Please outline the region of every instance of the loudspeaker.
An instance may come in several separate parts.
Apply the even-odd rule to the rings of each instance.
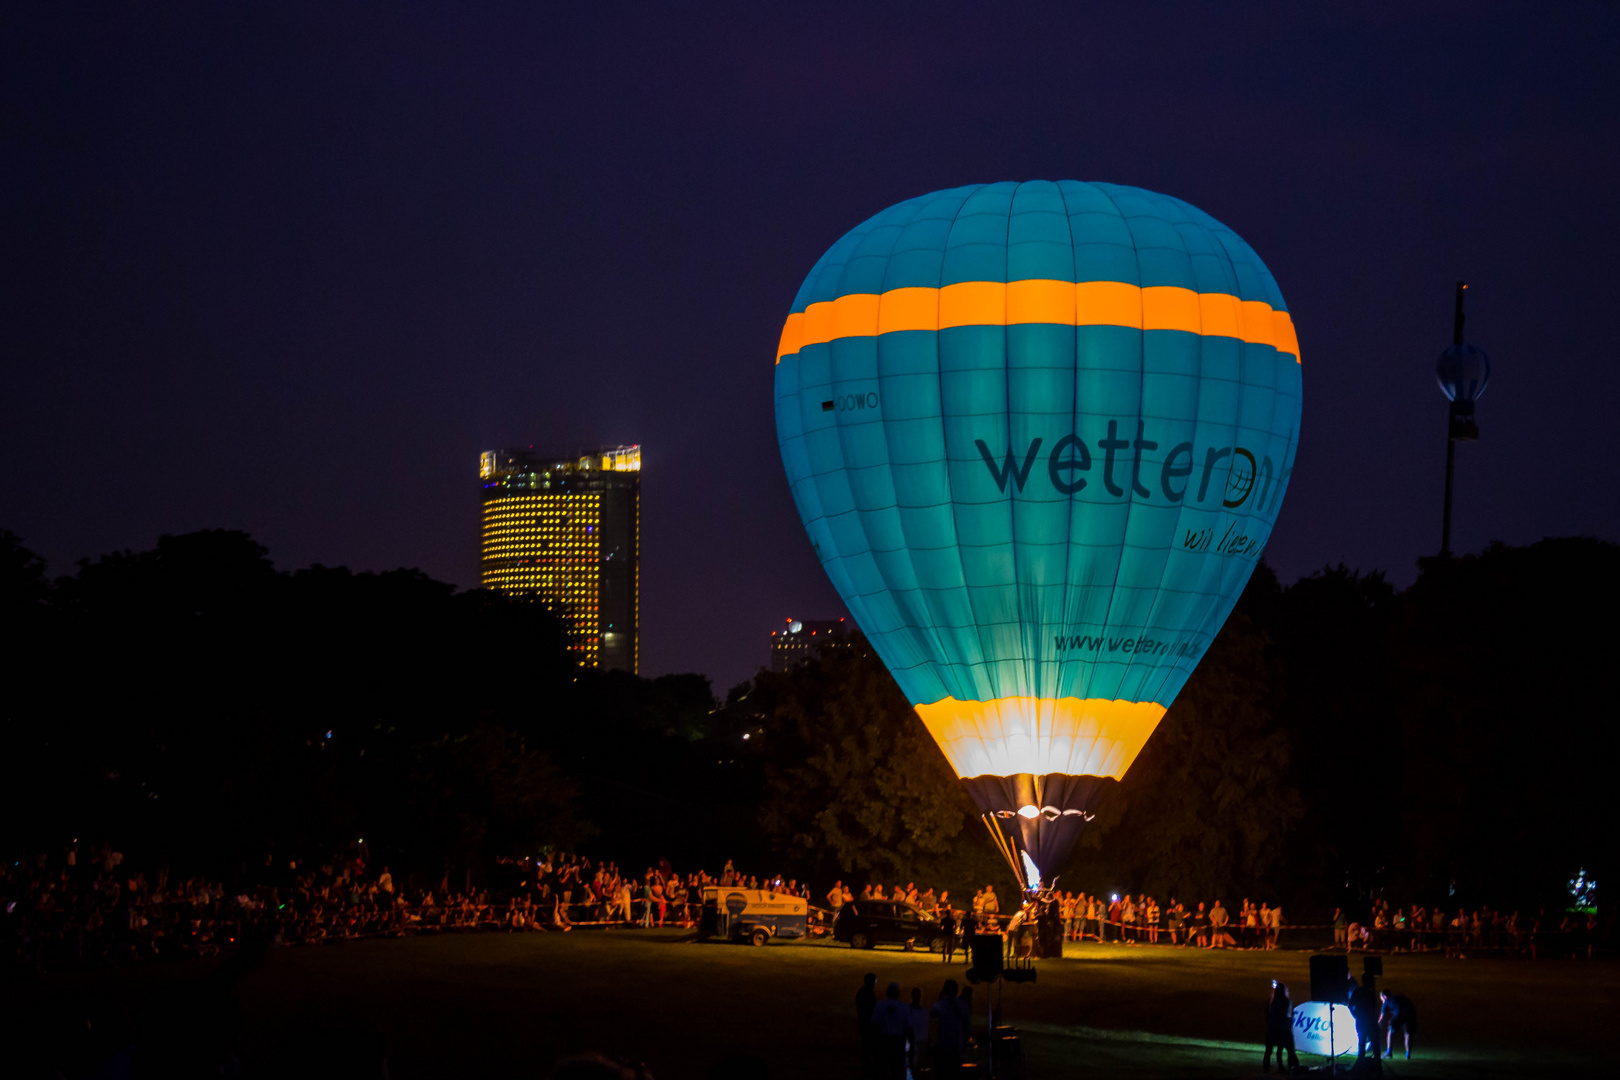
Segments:
[[[1348,991],[1349,967],[1347,956],[1340,954],[1325,954],[1310,957],[1311,1000],[1319,1002],[1348,1003]]]
[[[976,982],[993,980],[1002,974],[1004,966],[1004,940],[1000,935],[986,934],[976,934],[968,936],[966,943],[971,962],[969,974],[970,981]]]
[[[1364,956],[1363,961],[1363,965],[1364,977],[1382,977],[1383,973],[1382,956]]]

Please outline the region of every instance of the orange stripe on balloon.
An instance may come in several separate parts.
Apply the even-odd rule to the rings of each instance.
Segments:
[[[910,330],[938,330],[940,290],[926,287],[910,287],[891,290],[882,294],[878,323],[878,334]]]
[[[998,282],[965,282],[943,287],[939,291],[939,315],[938,330],[961,326],[994,325],[1006,325],[1006,305],[1008,285]]]
[[[778,361],[781,356],[797,353],[804,344],[804,329],[805,317],[803,313],[795,313],[788,316],[783,329],[779,344]]]
[[[1166,712],[1166,707],[1157,703],[1106,699],[1010,697],[984,702],[948,699],[916,706],[916,711],[960,777],[1059,774],[1122,777]]]
[[[1076,316],[1076,289],[1072,283],[1052,280],[1033,279],[1007,283],[1006,320],[1007,325],[1049,323],[1063,325],[1074,325]]]
[[[1199,294],[1187,289],[1176,287],[1146,287],[1141,290],[1144,330],[1168,329],[1203,333]]]
[[[954,327],[1047,324],[1076,326],[1107,325],[1149,330],[1169,329],[1269,345],[1301,359],[1292,316],[1261,301],[1243,301],[1229,294],[1204,293],[1173,286],[1140,287],[1124,283],[1099,281],[1074,283],[1044,279],[1030,279],[1012,282],[965,282],[940,288],[908,287],[877,294],[857,293],[818,303],[788,317],[778,346],[777,361],[807,346],[839,339],[914,330],[935,331]]]
[[[1130,284],[1105,281],[1080,282],[1075,286],[1076,302],[1076,314],[1075,325],[1108,325],[1141,328],[1142,316],[1141,288]]]

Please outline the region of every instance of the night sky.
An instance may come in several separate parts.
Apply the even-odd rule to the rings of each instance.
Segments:
[[[1453,283],[1470,281],[1469,338],[1492,355],[1494,378],[1478,409],[1483,442],[1459,448],[1455,548],[1581,533],[1620,539],[1619,367],[1610,327],[1620,304],[1620,9],[1612,5],[1128,5],[1132,15],[1003,4],[818,7],[664,5],[612,14],[599,5],[450,6],[134,5],[120,11],[8,3],[0,17],[0,520],[65,574],[81,556],[152,545],[159,534],[222,526],[252,531],[284,569],[319,562],[369,570],[411,566],[466,587],[477,582],[477,453],[508,444],[562,449],[643,443],[643,674],[700,670],[722,691],[766,661],[768,632],[784,618],[842,614],[794,512],[777,449],[771,403],[774,347],[794,292],[815,259],[846,230],[897,200],[962,183],[1063,177],[1138,185],[1187,199],[1239,232],[1265,259],[1289,302],[1303,350],[1306,410],[1297,470],[1266,556],[1286,582],[1339,560],[1407,582],[1439,542],[1446,411],[1431,365],[1450,338]]]

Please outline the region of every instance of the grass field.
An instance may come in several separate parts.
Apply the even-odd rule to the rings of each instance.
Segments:
[[[135,1025],[154,1022],[232,1040],[246,1076],[362,1075],[344,1067],[344,1047],[386,1044],[391,1077],[544,1077],[559,1055],[587,1048],[645,1062],[658,1080],[698,1080],[723,1057],[745,1053],[766,1059],[772,1077],[844,1080],[857,1074],[852,998],[865,970],[935,997],[942,979],[964,971],[928,954],[780,942],[764,948],[689,942],[676,932],[430,936],[274,951],[226,986],[217,964],[154,963],[0,988],[6,1013],[5,1052],[14,1064],[0,1072],[21,1077],[52,1060],[71,1075],[120,1042]],[[1072,944],[1065,960],[1041,962],[1037,984],[1005,987],[1003,1019],[1022,1030],[1029,1078],[1081,1077],[1236,1077],[1259,1073],[1262,1008],[1273,976],[1291,984],[1297,1002],[1308,997],[1307,952],[1240,953]],[[1395,1061],[1387,1073],[1402,1077],[1598,1075],[1620,1057],[1609,1047],[1620,1012],[1620,969],[1610,962],[1449,961],[1435,956],[1386,957],[1383,983],[1417,1002],[1422,1026],[1413,1061]]]

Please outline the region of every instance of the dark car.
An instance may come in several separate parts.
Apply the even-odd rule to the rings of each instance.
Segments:
[[[833,935],[836,941],[850,944],[853,948],[870,948],[882,943],[904,944],[908,947],[920,946],[935,952],[944,952],[947,933],[935,917],[904,901],[874,900],[860,900],[843,904],[833,924]]]

